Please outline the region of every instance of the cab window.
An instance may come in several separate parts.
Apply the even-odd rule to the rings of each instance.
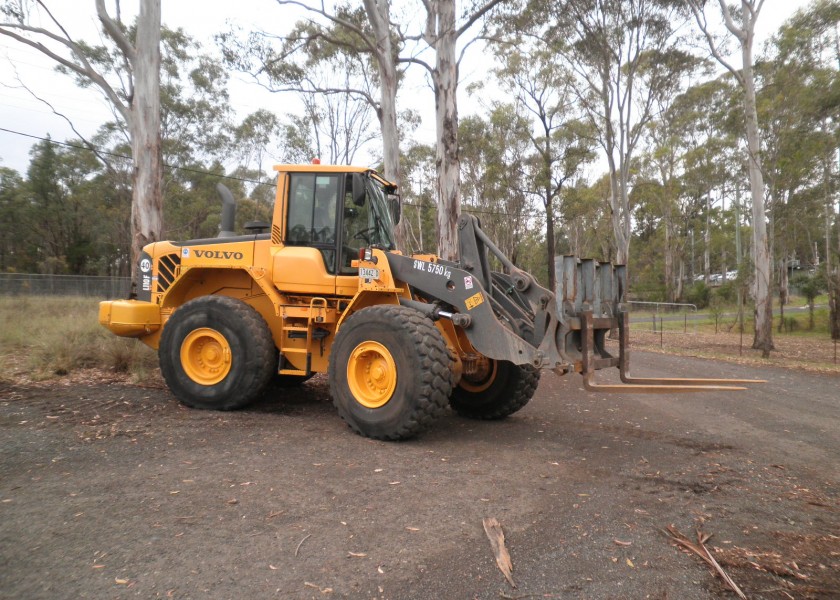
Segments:
[[[312,174],[303,173],[299,174],[291,174],[286,239],[288,245],[304,245],[319,248],[324,259],[328,272],[335,273],[337,209],[340,189],[341,177],[336,175]]]

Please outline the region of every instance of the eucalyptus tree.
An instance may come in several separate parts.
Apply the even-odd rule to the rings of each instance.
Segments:
[[[520,244],[529,229],[533,229],[533,213],[531,205],[529,161],[530,156],[529,125],[510,104],[495,104],[486,119],[477,116],[462,118],[459,128],[460,151],[464,159],[461,170],[462,209],[479,217],[483,228],[500,249],[516,264],[520,258]]]
[[[304,118],[288,115],[291,120],[311,128],[310,134],[296,136],[289,149],[297,156],[305,137],[313,152],[302,160],[308,161],[314,154],[332,161],[348,162],[362,146],[374,139],[369,128],[369,110],[374,111],[378,120],[385,177],[399,185],[402,179],[400,168],[400,131],[398,125],[397,94],[400,77],[398,36],[392,29],[389,1],[365,0],[364,7],[342,2],[329,9],[322,3],[293,0],[277,0],[278,6],[302,8],[309,16],[294,24],[291,31],[282,33],[258,31],[245,35],[240,31],[232,31],[216,36],[227,63],[237,69],[252,75],[256,81],[271,91],[296,93],[300,96]],[[401,224],[397,231],[397,246],[404,246],[404,232]],[[338,123],[351,124],[341,131]],[[340,144],[332,144],[337,137],[342,135]]]
[[[421,26],[414,32],[416,11],[408,11],[402,22],[395,21],[390,0],[364,0],[363,8],[347,3],[328,8],[322,3],[298,0],[277,0],[278,4],[300,7],[316,18],[299,23],[290,34],[283,37],[256,31],[244,44],[232,33],[220,37],[226,58],[234,65],[257,76],[264,74],[280,84],[276,89],[289,91],[302,90],[312,93],[347,93],[362,97],[376,109],[382,131],[384,167],[386,177],[400,184],[397,94],[403,65],[414,64],[423,66],[428,73],[435,98],[436,129],[436,152],[439,254],[451,260],[457,253],[457,219],[460,212],[460,176],[457,139],[458,119],[457,110],[458,64],[457,44],[462,37],[493,8],[506,0],[489,0],[468,6],[460,15],[455,0],[422,1]],[[336,52],[362,59],[360,74],[365,77],[365,86],[340,86],[304,85],[307,71],[319,60],[332,57]],[[433,63],[414,51],[417,43],[422,43],[435,54]],[[304,55],[303,64],[295,63],[293,57],[300,50]],[[379,87],[378,97],[372,92],[374,85]]]
[[[632,218],[630,202],[634,161],[641,149],[646,127],[656,115],[658,107],[680,89],[684,76],[697,62],[681,49],[678,31],[683,10],[671,0],[568,0],[562,3],[533,0],[528,9],[534,17],[538,35],[567,62],[577,103],[583,111],[608,164],[610,189],[609,200],[617,262],[627,263],[632,231]]]
[[[756,25],[765,0],[742,0],[735,11],[726,0],[709,1],[703,0],[683,0],[692,12],[700,32],[705,36],[712,57],[731,73],[738,82],[743,92],[743,106],[747,148],[747,160],[751,192],[753,224],[753,295],[755,302],[755,330],[753,348],[760,349],[765,358],[774,349],[772,325],[772,279],[773,275],[767,231],[767,218],[765,208],[765,186],[762,162],[761,132],[758,118],[756,96],[756,85],[753,56]],[[709,24],[707,10],[713,11],[722,18],[728,32],[738,43],[741,56],[741,68],[736,68],[727,58],[720,39],[716,38]],[[716,10],[707,6],[718,6]]]
[[[2,13],[7,20],[0,24],[0,33],[40,52],[51,59],[67,73],[71,74],[86,85],[96,87],[104,96],[129,132],[133,171],[133,193],[131,206],[132,254],[136,258],[145,244],[159,240],[162,227],[162,169],[160,131],[160,50],[161,0],[144,0],[141,4],[135,27],[129,27],[121,20],[120,1],[116,0],[116,17],[112,17],[106,9],[104,0],[95,0],[95,11],[102,27],[104,45],[92,46],[73,37],[62,23],[58,21],[43,0],[6,0],[2,6]],[[33,25],[30,17],[34,11],[44,16],[45,27]]]
[[[840,3],[836,0],[817,0],[797,13],[784,24],[774,39],[774,57],[765,64],[765,91],[759,94],[759,109],[763,122],[769,121],[768,134],[784,142],[769,159],[771,190],[787,189],[806,197],[791,204],[804,206],[783,206],[797,213],[796,226],[804,221],[803,216],[811,220],[821,212],[823,245],[821,265],[826,272],[833,337],[840,337],[840,264],[840,227],[835,210],[838,194],[837,174],[835,170],[840,136],[840,47],[838,28],[840,21]],[[808,244],[812,244],[821,235],[815,232],[809,233]],[[793,96],[794,102],[781,101],[788,94]],[[785,234],[789,233],[789,227],[779,227]],[[787,185],[776,185],[777,180]]]
[[[527,121],[525,129],[532,153],[529,162],[529,173],[524,182],[529,193],[538,198],[544,210],[546,227],[546,263],[549,288],[554,290],[556,245],[555,216],[564,186],[580,175],[583,166],[594,159],[594,133],[580,117],[576,110],[567,70],[557,63],[555,54],[551,49],[532,41],[518,40],[514,43],[504,40],[497,44],[497,56],[503,65],[494,72],[504,88],[515,100],[517,109]]]

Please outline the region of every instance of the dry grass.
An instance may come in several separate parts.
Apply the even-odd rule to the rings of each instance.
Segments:
[[[41,380],[94,368],[121,374],[127,373],[139,377],[158,367],[155,352],[136,340],[117,338],[98,324],[98,303],[95,299],[78,297],[5,297],[0,298],[0,380],[32,379]]]
[[[761,351],[751,349],[753,333],[746,333],[742,336],[736,332],[710,332],[700,328],[694,332],[690,327],[687,333],[666,331],[664,335],[647,330],[631,329],[631,347],[657,352],[717,359],[744,364],[763,366],[776,366],[780,368],[795,368],[809,371],[840,374],[840,345],[835,346],[834,342],[826,337],[818,337],[810,335],[779,334],[774,331],[774,344],[776,348],[768,359],[761,358]]]

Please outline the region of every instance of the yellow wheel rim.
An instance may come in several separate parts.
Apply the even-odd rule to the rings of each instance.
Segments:
[[[375,409],[384,406],[391,398],[396,387],[397,379],[397,373],[395,363],[390,353],[382,344],[372,341],[367,341],[358,345],[350,355],[347,367],[347,378],[351,393],[360,404],[368,408]]]
[[[231,366],[231,352],[229,344],[223,335],[214,329],[206,328],[193,330],[182,342],[180,353],[181,364],[187,376],[195,382],[204,385],[214,385],[222,381],[229,373]]]
[[[485,391],[490,388],[497,376],[497,361],[484,357],[479,372],[474,375],[463,375],[458,385],[467,392],[478,393]]]

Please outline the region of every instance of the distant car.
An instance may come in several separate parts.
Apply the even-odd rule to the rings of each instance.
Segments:
[[[726,279],[729,280],[733,280],[737,278],[738,276],[738,270],[733,270],[731,271],[727,271],[726,274]]]

